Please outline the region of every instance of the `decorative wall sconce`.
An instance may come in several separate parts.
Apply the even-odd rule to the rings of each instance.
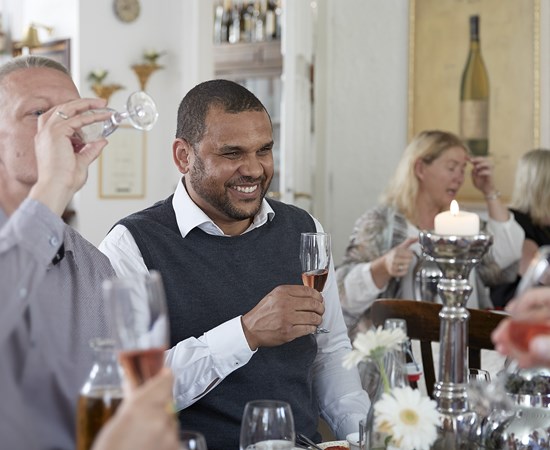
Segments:
[[[40,24],[30,23],[28,27],[25,30],[22,40],[13,43],[13,52],[15,56],[22,53],[23,48],[28,48],[30,49],[38,47],[42,45],[38,35],[38,28],[42,28],[46,30],[49,36],[53,33],[53,28],[45,25]]]
[[[125,88],[121,85],[117,84],[102,84],[108,73],[108,71],[104,70],[95,70],[88,75],[88,79],[92,82],[91,88],[97,96],[104,99],[108,102],[112,94],[116,91]]]
[[[153,50],[149,50],[144,52],[143,57],[145,62],[141,64],[136,64],[131,66],[132,70],[136,73],[139,81],[141,90],[145,91],[146,85],[152,73],[158,70],[163,68],[163,66],[157,64],[157,59],[166,52],[157,52]]]

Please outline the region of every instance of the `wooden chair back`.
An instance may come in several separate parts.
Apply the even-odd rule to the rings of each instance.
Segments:
[[[439,315],[442,305],[429,302],[397,299],[377,299],[371,307],[371,319],[375,327],[384,326],[385,318],[398,318],[406,320],[408,338],[420,341],[423,368],[428,396],[433,397],[433,390],[436,381],[431,342],[439,342],[440,319]],[[470,368],[481,368],[481,349],[494,350],[494,346],[491,340],[490,335],[505,315],[489,311],[474,309],[468,309],[470,316],[468,327],[468,362]]]

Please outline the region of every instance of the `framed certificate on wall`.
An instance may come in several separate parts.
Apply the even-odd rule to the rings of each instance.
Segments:
[[[143,198],[145,194],[146,169],[145,165],[146,153],[146,133],[129,126],[122,125],[113,134],[108,137],[109,143],[102,152],[99,161],[99,197],[108,199],[125,198]]]

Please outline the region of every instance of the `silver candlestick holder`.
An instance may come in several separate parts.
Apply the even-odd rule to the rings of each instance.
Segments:
[[[441,271],[441,277],[437,286],[438,294],[444,304],[440,312],[440,341],[439,376],[434,388],[434,395],[442,421],[441,426],[443,432],[450,432],[456,436],[468,430],[475,420],[475,414],[469,412],[467,394],[468,366],[467,348],[469,313],[465,306],[472,290],[468,280],[472,268],[478,264],[493,242],[492,236],[485,234],[479,234],[471,236],[456,236],[440,235],[426,231],[420,231],[419,241],[426,258],[435,262]]]

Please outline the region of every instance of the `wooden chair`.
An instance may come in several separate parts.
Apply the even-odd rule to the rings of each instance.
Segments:
[[[439,315],[442,305],[429,302],[410,300],[388,299],[377,299],[371,307],[371,320],[375,326],[383,326],[386,318],[400,318],[406,320],[408,338],[420,341],[423,368],[427,392],[433,398],[433,389],[436,382],[431,342],[439,342],[440,319]],[[494,350],[494,346],[489,335],[506,315],[488,311],[475,309],[468,309],[470,316],[468,324],[468,355],[470,368],[481,368],[481,349]]]

